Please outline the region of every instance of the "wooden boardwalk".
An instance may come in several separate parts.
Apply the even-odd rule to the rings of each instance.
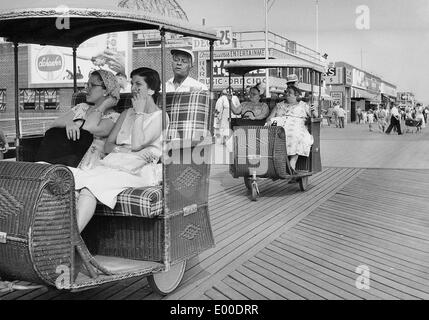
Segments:
[[[429,293],[429,182],[429,170],[399,170],[327,168],[321,173],[310,178],[310,188],[304,193],[300,192],[296,184],[288,184],[283,181],[274,182],[266,180],[260,183],[261,197],[257,202],[251,202],[241,180],[230,178],[226,167],[219,166],[214,168],[212,175],[209,206],[216,247],[189,261],[183,282],[175,292],[164,299],[394,299],[429,299]],[[159,295],[152,292],[145,278],[137,278],[107,285],[79,293],[68,293],[46,288],[0,294],[0,299],[162,299]],[[361,290],[356,287],[356,281],[360,275],[355,271],[358,266],[367,266],[370,275],[369,290]]]

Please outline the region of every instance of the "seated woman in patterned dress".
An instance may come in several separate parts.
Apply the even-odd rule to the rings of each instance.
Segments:
[[[77,206],[77,218],[79,231],[82,231],[95,213],[97,201],[113,209],[117,201],[117,195],[128,188],[137,188],[158,185],[162,179],[162,167],[158,162],[162,154],[162,111],[156,103],[160,88],[160,80],[159,75],[155,70],[148,68],[138,68],[131,73],[132,95],[132,107],[122,113],[106,142],[104,150],[108,155],[89,170],[70,168],[73,173],[75,181],[75,188],[80,191]],[[166,114],[167,127],[169,120]]]
[[[303,156],[308,157],[310,152],[311,147],[314,141],[305,124],[307,117],[311,117],[312,114],[315,114],[315,110],[314,106],[311,107],[303,101],[298,102],[297,100],[301,93],[300,89],[294,86],[290,86],[285,90],[286,100],[277,104],[267,119],[267,124],[271,125],[274,121],[278,123],[276,124],[285,128],[287,154],[290,160],[290,165],[293,171],[295,171],[297,161],[299,156]]]
[[[87,86],[87,103],[80,103],[54,121],[47,132],[35,160],[56,164],[62,164],[70,166],[89,169],[93,166],[95,162],[103,157],[104,142],[110,133],[119,117],[119,113],[115,112],[113,108],[117,103],[120,97],[119,93],[120,89],[119,84],[114,74],[105,70],[98,70],[91,73]]]
[[[256,86],[251,88],[249,93],[250,101],[244,102],[237,106],[233,104],[230,109],[236,114],[242,116],[240,117],[255,120],[262,120],[266,118],[269,114],[269,108],[267,104],[260,101],[261,95],[259,87]]]

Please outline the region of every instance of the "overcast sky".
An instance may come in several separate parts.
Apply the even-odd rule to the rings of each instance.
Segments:
[[[429,0],[319,0],[319,42],[320,52],[329,54],[328,61],[345,61],[357,67],[361,67],[361,49],[362,55],[363,69],[371,72],[396,85],[399,91],[410,91],[415,92],[417,99],[429,104]],[[186,12],[191,23],[201,24],[204,16],[207,26],[232,26],[234,30],[264,30],[264,0],[177,0]],[[269,30],[312,48],[316,49],[316,0],[276,0],[269,14]],[[356,8],[361,5],[366,5],[369,9],[369,30],[359,30],[356,26],[356,21],[360,15],[356,13]]]

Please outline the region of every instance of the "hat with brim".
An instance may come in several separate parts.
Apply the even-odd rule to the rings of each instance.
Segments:
[[[299,80],[297,75],[295,74],[291,74],[287,76],[286,81],[287,84],[292,83],[298,82]]]
[[[190,56],[192,64],[194,61],[194,55],[192,51],[187,49],[175,48],[177,49],[172,49],[171,52],[172,55],[179,54],[184,54]]]

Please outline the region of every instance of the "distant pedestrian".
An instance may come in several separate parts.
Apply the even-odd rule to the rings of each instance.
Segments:
[[[403,134],[402,133],[401,131],[400,118],[400,114],[398,109],[394,104],[390,111],[391,115],[390,122],[390,124],[386,131],[386,134],[390,134],[391,130],[395,127],[398,134],[399,135]]]
[[[358,107],[356,112],[357,114],[357,124],[359,124],[363,121],[363,117],[362,110],[360,107]]]
[[[373,110],[371,109],[368,111],[367,118],[369,126],[369,131],[371,132],[373,131],[374,115]]]
[[[345,128],[345,119],[346,113],[344,109],[341,105],[338,105],[338,109],[337,113],[338,119],[338,127],[341,128]]]
[[[334,108],[331,106],[329,106],[329,107],[326,114],[328,125],[329,126],[331,125],[332,121],[333,114],[334,112]]]
[[[0,130],[0,160],[3,160],[4,158],[4,154],[8,152],[9,148],[9,143],[8,145],[7,139],[5,135],[1,129]]]
[[[386,122],[387,117],[387,113],[385,107],[381,107],[378,111],[377,116],[378,127],[380,132],[384,133],[386,129],[387,125],[387,120]]]
[[[339,122],[338,113],[340,106],[339,102],[335,102],[334,105],[333,112],[333,116],[335,123],[335,125],[338,129],[339,125]]]

